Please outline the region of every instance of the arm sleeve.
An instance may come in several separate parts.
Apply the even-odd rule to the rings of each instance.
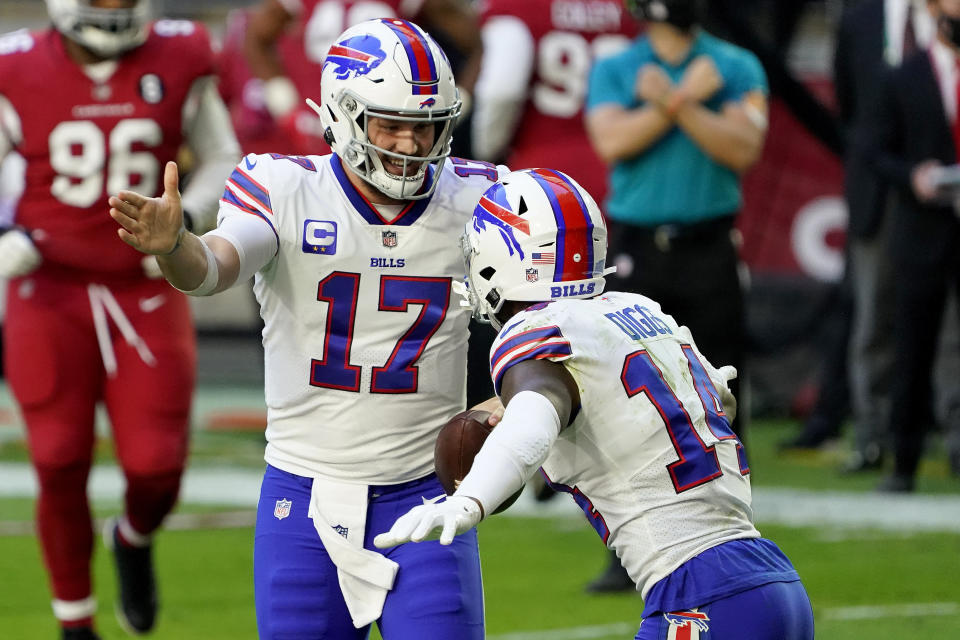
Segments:
[[[230,116],[216,88],[213,76],[203,76],[194,82],[184,106],[184,126],[187,142],[196,157],[197,164],[183,193],[183,207],[195,217],[193,221],[195,230],[201,232],[214,226],[218,200],[223,190],[225,181],[240,158],[240,149],[230,121]]]
[[[504,154],[516,128],[525,104],[534,63],[534,40],[527,26],[518,18],[511,16],[495,16],[486,23],[482,30],[483,52],[481,67],[474,94],[475,103],[472,126],[473,150],[474,156],[483,160],[497,160]]]
[[[232,286],[245,282],[251,278],[274,258],[278,251],[277,239],[268,224],[258,217],[237,213],[222,213],[218,227],[204,235],[221,237],[231,243],[237,250],[240,265],[237,278]]]
[[[0,162],[18,145],[22,138],[21,122],[17,113],[13,106],[6,97],[0,94]]]

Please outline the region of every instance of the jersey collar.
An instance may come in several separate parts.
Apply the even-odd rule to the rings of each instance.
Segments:
[[[391,221],[384,220],[375,207],[350,181],[338,155],[332,153],[330,163],[342,190],[355,209],[368,224],[390,226],[410,226],[419,219],[432,199],[433,194],[427,198],[410,201],[404,209]],[[428,165],[427,174],[424,179],[424,184],[431,184],[434,170],[434,165]]]

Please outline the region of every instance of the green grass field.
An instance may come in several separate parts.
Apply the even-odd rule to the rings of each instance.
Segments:
[[[828,640],[904,640],[928,637],[960,638],[960,533],[874,530],[824,526],[795,528],[759,522],[760,530],[783,548],[801,573],[814,605],[818,638]],[[621,639],[634,637],[643,603],[635,594],[587,596],[582,587],[605,566],[606,554],[592,530],[582,520],[568,517],[526,518],[500,516],[481,524],[480,535],[485,581],[488,638],[499,640]],[[164,531],[158,538],[156,550],[162,602],[158,627],[152,639],[239,640],[256,637],[251,584],[252,528],[232,528]],[[0,534],[0,638],[32,640],[58,637],[49,606],[49,593],[33,535]],[[810,455],[777,456],[774,443],[796,426],[788,421],[756,421],[750,445],[755,485],[867,493],[879,476],[848,478],[833,472],[844,446]],[[200,431],[194,439],[193,466],[226,460],[247,468],[259,465],[260,434]],[[95,559],[96,591],[101,606],[97,621],[105,640],[125,637],[111,613],[116,590],[109,558],[99,545]],[[935,451],[923,468],[919,490],[952,501],[960,491],[960,483],[949,476]],[[32,510],[30,498],[0,498],[0,521],[12,531],[28,526]],[[0,447],[1,462],[22,460],[22,444],[8,441]],[[184,504],[177,512],[197,514],[237,508]],[[119,504],[114,499],[95,503],[98,517],[114,513]],[[109,458],[109,444],[103,442],[98,452]]]

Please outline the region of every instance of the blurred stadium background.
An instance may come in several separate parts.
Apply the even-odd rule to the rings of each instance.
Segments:
[[[960,554],[960,484],[949,472],[937,438],[921,469],[918,495],[892,497],[871,493],[880,475],[841,476],[835,471],[848,450],[845,441],[815,452],[781,454],[776,443],[794,434],[815,397],[820,358],[818,343],[835,321],[832,304],[843,268],[842,250],[846,220],[837,133],[829,116],[832,107],[831,60],[834,33],[843,1],[742,0],[743,13],[712,15],[711,31],[741,41],[754,37],[755,49],[767,65],[775,95],[764,157],[745,179],[746,205],[739,222],[751,285],[749,300],[751,352],[750,411],[754,419],[749,442],[759,527],[786,550],[803,576],[814,605],[819,639],[960,637],[960,604],[956,576]],[[262,366],[257,308],[248,287],[239,287],[224,295],[193,301],[199,335],[199,388],[194,407],[193,451],[180,506],[156,545],[163,600],[157,639],[255,638],[251,582],[252,521],[262,468],[263,428]],[[643,603],[634,595],[586,596],[582,586],[605,566],[606,555],[576,509],[561,498],[541,505],[527,495],[507,515],[490,520],[481,530],[489,637],[499,640],[628,638],[635,633]],[[25,639],[54,637],[47,588],[31,523],[34,486],[15,405],[0,379],[0,638]],[[90,487],[98,517],[114,513],[119,504],[119,480],[103,419],[96,467]],[[216,38],[222,36],[227,12],[254,2],[165,0],[165,15],[203,20]],[[48,16],[41,0],[0,0],[0,32],[46,26]],[[106,638],[124,637],[108,606],[115,594],[108,557],[97,554],[98,625]],[[792,37],[783,38],[782,13],[797,13]],[[741,3],[717,2],[723,12]]]

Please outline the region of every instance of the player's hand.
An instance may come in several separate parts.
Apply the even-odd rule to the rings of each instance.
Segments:
[[[714,385],[718,392],[724,412],[729,421],[732,423],[736,416],[738,407],[737,400],[730,390],[728,384],[729,382],[737,377],[738,373],[735,367],[731,365],[726,365],[717,370],[720,380],[714,381]]]
[[[502,403],[498,397],[494,396],[470,408],[476,410],[486,411],[490,414],[486,422],[492,427],[495,427],[502,419],[505,409]]]
[[[451,496],[444,498],[442,496],[431,500],[424,499],[424,504],[415,507],[395,521],[390,530],[374,537],[374,545],[379,548],[386,548],[409,542],[418,542],[440,538],[440,544],[447,545],[451,544],[455,536],[474,528],[480,520],[482,515],[479,504],[471,498],[460,496]]]
[[[123,191],[109,198],[110,216],[121,226],[117,233],[125,243],[144,253],[155,255],[169,254],[177,245],[183,223],[183,214],[178,186],[178,171],[176,163],[171,161],[166,164],[164,175],[164,193],[159,197],[149,198],[130,191]]]
[[[711,57],[704,55],[700,55],[689,64],[681,80],[680,85],[686,95],[696,102],[704,102],[714,95],[723,85],[723,79]]]
[[[934,160],[928,160],[916,166],[911,173],[911,185],[916,198],[922,203],[931,203],[939,197],[938,188],[934,179],[934,175],[941,165],[940,161]]]
[[[27,233],[20,229],[11,229],[0,235],[0,277],[8,279],[25,275],[33,271],[41,262],[41,255]]]
[[[635,89],[638,98],[646,102],[653,104],[658,104],[667,98],[668,94],[673,90],[673,84],[665,72],[658,65],[650,63],[643,66],[638,72]]]

